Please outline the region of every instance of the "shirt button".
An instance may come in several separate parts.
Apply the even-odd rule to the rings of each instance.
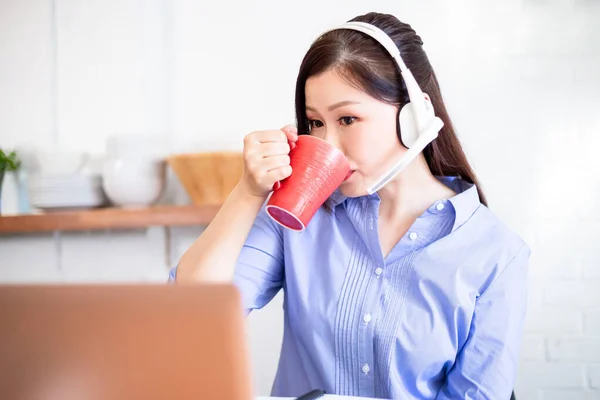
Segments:
[[[368,313],[364,315],[363,319],[365,323],[366,323],[370,322],[372,318],[370,314]]]
[[[368,374],[370,372],[370,368],[368,364],[365,363],[362,367],[362,371],[364,374]]]
[[[440,211],[444,209],[445,207],[443,203],[438,203],[436,207],[436,209]]]
[[[382,268],[378,267],[379,268],[376,268],[375,273],[378,277],[379,276],[382,274],[383,270]]]
[[[416,232],[411,232],[409,236],[409,237],[411,240],[415,240],[418,236]]]

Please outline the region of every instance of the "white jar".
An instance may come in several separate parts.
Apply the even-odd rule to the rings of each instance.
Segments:
[[[103,166],[103,188],[110,201],[116,206],[129,207],[137,207],[153,205],[159,200],[165,190],[166,170],[166,162],[155,153],[147,140],[146,142],[138,141],[138,148],[134,150],[132,146],[123,145],[113,147],[109,146],[107,157]],[[111,144],[122,144],[132,137],[122,137],[120,142],[113,139]]]
[[[110,201],[117,206],[130,207],[148,206],[156,203],[160,198],[163,193],[165,186],[165,163],[162,161],[140,158],[131,158],[125,159],[109,158],[104,165],[102,177],[103,179],[103,188]]]

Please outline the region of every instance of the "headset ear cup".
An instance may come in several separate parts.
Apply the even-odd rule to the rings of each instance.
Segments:
[[[419,131],[412,102],[409,102],[403,106],[399,113],[399,119],[400,139],[402,144],[407,148],[411,148],[419,137]],[[425,115],[421,116],[425,121],[429,121],[435,117],[433,106],[427,94],[425,94],[425,107],[424,109]]]
[[[414,117],[414,113],[412,108],[412,104],[409,102],[403,106],[399,113],[399,122],[400,136],[402,144],[407,148],[412,147],[415,142],[418,138],[418,134],[417,125]]]

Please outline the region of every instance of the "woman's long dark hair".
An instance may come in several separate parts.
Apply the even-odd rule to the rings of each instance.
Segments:
[[[309,128],[305,105],[305,85],[308,78],[333,68],[356,86],[378,100],[400,107],[410,101],[406,88],[398,67],[390,55],[378,42],[362,32],[342,29],[328,32],[315,41],[305,56],[300,67],[296,85],[295,101],[297,126],[300,134],[308,134]],[[481,203],[488,204],[473,170],[468,161],[456,134],[442,98],[440,87],[434,71],[422,46],[423,42],[410,25],[403,23],[391,14],[369,13],[350,20],[372,24],[381,29],[390,36],[400,51],[401,57],[414,76],[422,91],[429,95],[437,116],[444,122],[444,126],[436,139],[425,148],[423,152],[431,173],[438,176],[458,176],[464,180],[476,184]],[[398,126],[398,138],[401,139]]]

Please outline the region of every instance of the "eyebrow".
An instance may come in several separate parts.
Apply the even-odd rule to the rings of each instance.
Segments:
[[[332,111],[340,107],[347,105],[355,104],[359,104],[361,103],[357,101],[353,101],[347,100],[346,101],[342,101],[334,104],[328,107],[328,111]],[[305,106],[306,110],[309,110],[315,112],[317,111],[312,107],[310,106]]]

